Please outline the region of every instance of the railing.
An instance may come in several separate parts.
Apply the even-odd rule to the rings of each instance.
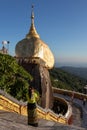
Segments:
[[[5,97],[1,95],[0,96],[0,108],[1,110],[5,110],[13,112],[20,113],[20,105],[17,104],[13,102]]]
[[[63,98],[59,98],[59,97],[54,95],[54,99],[58,100],[59,101],[64,104],[65,107],[66,105],[67,110],[64,116],[65,118],[66,120],[67,118],[67,123],[70,124],[71,124],[71,120],[70,122],[72,115],[72,108],[69,102],[68,102]]]
[[[87,94],[85,94],[73,91],[62,89],[58,88],[54,88],[53,86],[53,90],[54,96],[56,94],[60,94],[65,96],[69,96],[71,99],[73,92],[74,94],[74,98],[82,100],[85,98],[87,101]],[[68,124],[71,124],[72,122],[72,109],[69,103],[68,106],[68,110],[65,116],[67,118],[68,122]]]
[[[20,102],[16,100],[15,99],[4,92],[2,91],[0,91],[0,109],[2,110],[6,110],[11,112],[15,112],[22,115],[26,115],[27,117],[27,104],[22,102]],[[41,118],[54,121],[57,122],[59,122],[64,124],[68,124],[68,121],[69,119],[72,114],[73,113],[69,110],[71,109],[70,106],[67,101],[61,98],[55,97],[53,97],[59,100],[67,106],[67,111],[65,115],[64,116],[61,114],[56,114],[52,111],[49,109],[47,110],[42,108],[38,106],[37,109],[38,117]],[[53,89],[57,92],[57,89]]]
[[[68,90],[58,88],[54,88],[53,86],[52,90],[53,88],[53,93],[56,93],[65,95],[72,96],[72,93],[74,93],[74,97],[78,99],[82,99],[81,100],[85,98],[87,99],[87,95],[82,93],[77,92]]]
[[[41,118],[53,121],[65,124],[68,124],[67,118],[66,118],[61,114],[56,114],[52,111],[49,109],[46,110],[41,108],[41,107],[38,106],[37,108],[38,116]]]
[[[13,112],[15,112],[22,115],[26,115],[27,117],[27,106],[23,104],[20,105],[20,103],[18,104],[13,102],[2,95],[0,95],[0,109],[3,110]],[[42,109],[42,108],[38,106],[37,109],[38,117],[41,118],[54,121],[57,122],[64,123],[62,124],[67,124],[67,120],[64,116],[60,114],[58,115],[53,112],[54,111],[48,110]]]

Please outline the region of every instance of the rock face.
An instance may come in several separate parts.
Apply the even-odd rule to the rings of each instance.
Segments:
[[[48,72],[47,68],[44,67],[39,64],[27,63],[25,61],[23,62],[24,61],[20,62],[19,61],[20,65],[21,65],[31,74],[34,80],[33,81],[31,85],[40,93],[41,99],[41,105],[40,103],[41,107],[46,108],[52,108],[53,104],[53,98],[52,87],[50,79],[49,70]]]
[[[53,98],[52,87],[49,73],[47,69],[42,67],[41,65],[39,69],[40,70],[41,82],[42,98],[40,99],[42,99],[41,104],[42,107],[45,108],[52,108],[53,106]]]
[[[32,10],[31,19],[31,26],[29,32],[24,39],[18,42],[15,48],[15,50],[16,56],[15,56],[19,64],[23,66],[33,77],[34,81],[33,79],[33,84],[34,88],[38,90],[41,96],[41,106],[44,108],[51,108],[52,106],[53,98],[52,89],[49,73],[48,69],[51,69],[54,65],[54,57],[51,51],[47,45],[47,44],[44,43],[40,38],[35,28],[34,23],[34,14]]]

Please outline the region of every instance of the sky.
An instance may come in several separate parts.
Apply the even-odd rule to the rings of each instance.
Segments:
[[[31,23],[31,18],[30,20],[31,12],[31,8],[32,4],[34,5],[35,25],[37,31],[40,36],[41,40],[42,40],[48,45],[52,52],[55,58],[55,65],[58,66],[70,66],[83,67],[87,67],[87,0],[0,0],[0,49],[2,46],[2,41],[6,40],[10,41],[9,46],[9,54],[13,56],[15,55],[15,47],[18,42],[23,39],[24,39],[29,30]]]

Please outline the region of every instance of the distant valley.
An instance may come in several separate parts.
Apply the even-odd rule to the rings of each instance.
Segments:
[[[78,76],[87,80],[87,68],[80,68],[74,67],[70,67],[66,66],[68,67],[60,67],[61,69],[76,76]]]
[[[65,67],[61,67],[63,68],[54,68],[48,72],[50,72],[50,75],[53,88],[54,87],[55,87],[63,89],[67,89],[76,91],[81,92],[83,92],[83,89],[86,84],[87,84],[87,80],[84,78],[79,77],[81,76],[75,76],[77,75],[70,73],[72,72],[68,72],[68,70],[62,70],[66,68]]]

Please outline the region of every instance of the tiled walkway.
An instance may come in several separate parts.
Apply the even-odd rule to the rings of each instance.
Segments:
[[[67,125],[65,125],[57,123],[54,122],[41,119],[39,119],[39,126],[37,128],[33,127],[27,125],[27,117],[19,115],[15,113],[6,112],[4,111],[0,111],[0,130],[87,130],[87,102],[85,106],[83,106],[83,102],[82,101],[78,99],[74,99],[74,101],[73,102],[82,109],[83,116],[82,121],[82,127],[86,127],[84,128],[79,127],[72,125],[73,126]],[[58,96],[59,96],[64,98],[70,101],[71,100],[69,96],[65,96],[57,94],[55,95]],[[0,94],[7,95],[4,93],[1,92],[3,91],[0,91]],[[14,102],[17,102],[15,99]],[[10,100],[10,97],[9,98]]]
[[[28,126],[27,123],[27,118],[26,116],[22,116],[18,114],[14,113],[7,112],[3,111],[0,111],[0,130],[87,130],[84,128],[74,126],[64,125],[58,123],[52,122],[54,121],[49,121],[41,119],[39,119],[39,126],[37,127]]]

